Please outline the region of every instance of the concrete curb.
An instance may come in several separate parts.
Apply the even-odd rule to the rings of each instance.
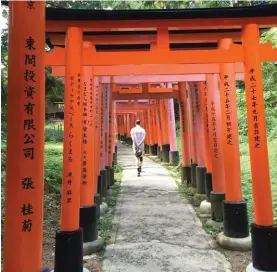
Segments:
[[[217,242],[222,248],[231,250],[240,251],[249,251],[252,247],[252,242],[250,234],[248,237],[242,238],[236,238],[228,237],[222,232],[218,234],[217,238]]]
[[[100,236],[97,240],[90,242],[84,243],[83,246],[83,256],[85,256],[90,255],[99,251],[104,247],[104,241]]]

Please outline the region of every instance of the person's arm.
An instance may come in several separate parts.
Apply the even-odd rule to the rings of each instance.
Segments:
[[[143,139],[141,141],[138,145],[139,146],[144,142],[146,134],[145,130],[144,132]]]
[[[136,143],[133,131],[133,129],[131,129],[130,135],[131,133],[132,142],[133,142],[135,146],[137,146]]]

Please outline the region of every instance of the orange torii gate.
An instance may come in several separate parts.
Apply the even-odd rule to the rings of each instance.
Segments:
[[[143,12],[131,11],[106,11],[46,9],[46,24],[45,20],[45,3],[32,1],[20,2],[12,2],[10,4],[11,9],[9,30],[9,73],[7,155],[7,168],[4,245],[4,272],[37,272],[41,270],[42,242],[43,190],[44,94],[44,64],[65,66],[65,126],[61,221],[61,228],[56,237],[55,272],[66,271],[83,271],[83,232],[79,222],[80,204],[95,218],[94,192],[93,180],[80,183],[82,173],[81,162],[90,163],[95,170],[94,175],[99,175],[107,161],[105,156],[107,143],[106,121],[115,111],[110,110],[108,116],[106,109],[114,104],[108,103],[107,88],[92,72],[92,100],[95,106],[94,119],[94,126],[81,126],[81,121],[92,121],[91,117],[81,119],[81,113],[88,111],[83,108],[84,98],[91,105],[91,98],[86,96],[85,83],[91,82],[91,71],[83,67],[151,64],[220,64],[220,88],[225,93],[225,100],[220,98],[217,89],[217,73],[212,73],[206,76],[207,86],[202,80],[198,87],[206,93],[201,92],[201,101],[207,102],[208,130],[204,135],[205,145],[206,155],[210,153],[214,193],[210,197],[216,202],[222,201],[226,188],[226,200],[224,204],[224,236],[234,240],[248,236],[246,204],[242,199],[238,172],[233,176],[230,169],[225,169],[230,165],[238,171],[238,152],[236,119],[235,112],[226,112],[230,108],[235,110],[234,97],[234,70],[233,63],[244,63],[244,72],[247,101],[247,107],[255,221],[251,226],[252,236],[253,267],[249,266],[249,271],[277,271],[277,231],[273,223],[273,216],[268,161],[261,69],[261,61],[277,61],[277,51],[267,44],[259,45],[259,28],[267,28],[277,25],[277,5],[257,7],[226,9],[163,11],[147,11],[147,18]],[[113,52],[114,48],[107,47],[94,50],[90,46],[84,47],[83,41],[87,41],[83,32],[98,31],[110,32],[112,29],[125,30],[139,29],[146,32],[155,29],[147,51],[121,52]],[[44,32],[50,33],[65,32],[66,48],[55,49],[44,61]],[[180,95],[184,101],[186,114],[190,116],[198,114],[195,96],[188,99],[184,82],[179,82]],[[89,144],[96,149],[93,157],[84,158],[86,137],[81,129],[95,132],[95,138]],[[229,38],[239,41],[242,39],[242,45],[222,41],[219,49],[199,49],[201,43]],[[173,31],[181,31],[181,34],[198,34],[180,38],[185,44],[170,46],[172,40],[179,40],[174,35]],[[85,203],[80,203],[80,194],[85,197]],[[228,125],[223,122],[224,117],[229,120]],[[15,162],[19,170],[14,172]],[[241,35],[229,36],[230,32]],[[222,165],[220,172],[217,164]],[[16,252],[17,260],[13,259]],[[192,124],[191,128],[199,124]],[[229,183],[235,179],[234,184]],[[225,105],[226,109],[219,105]],[[111,159],[111,148],[109,154]]]
[[[136,112],[141,110],[145,112],[144,113],[142,121],[147,127],[146,148],[145,147],[146,154],[157,155],[158,139],[156,133],[157,129],[157,123],[156,110],[157,106],[155,100],[150,100],[149,104],[135,103],[130,103],[123,105],[118,104],[117,109],[117,113]],[[165,146],[163,152],[165,153],[163,157],[163,162],[169,163],[173,165],[178,163],[179,157],[178,152],[176,149],[176,138],[174,139],[172,138],[171,142],[166,143],[168,144],[170,150],[165,150]],[[174,109],[171,109],[171,111],[168,111],[168,116],[164,118],[166,118],[170,123],[170,119],[172,124],[169,124],[169,126],[165,127],[166,132],[168,135],[172,134],[176,135],[175,128]],[[127,138],[127,142],[131,144],[130,129],[127,129],[127,133],[129,137]],[[130,125],[133,126],[135,122],[134,118]],[[161,93],[157,93],[158,97]],[[173,99],[170,99],[172,102],[173,104]],[[162,146],[159,147],[162,148]]]

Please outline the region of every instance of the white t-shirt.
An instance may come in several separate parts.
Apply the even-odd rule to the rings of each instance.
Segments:
[[[136,127],[132,128],[130,133],[132,138],[135,142],[137,145],[141,143],[141,142],[145,136],[146,134],[145,130],[141,127],[137,125]]]

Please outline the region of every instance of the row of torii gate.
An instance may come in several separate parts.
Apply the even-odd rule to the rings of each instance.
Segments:
[[[115,136],[121,140],[130,141],[128,133],[138,117],[147,131],[147,153],[158,155],[166,162],[177,163],[178,157],[176,139],[173,98],[179,100],[182,161],[182,182],[195,187],[200,194],[206,193],[206,204],[210,202],[212,219],[222,221],[224,225],[223,244],[226,239],[236,242],[250,241],[246,203],[242,198],[235,81],[244,79],[246,92],[246,113],[247,117],[254,207],[254,222],[251,226],[253,264],[248,265],[248,271],[277,271],[277,229],[274,223],[269,171],[261,65],[261,61],[277,61],[277,51],[268,44],[259,44],[259,29],[277,26],[277,5],[228,9],[206,9],[162,11],[112,11],[72,10],[45,8],[44,1],[10,1],[9,5],[8,114],[4,241],[4,272],[39,272],[42,266],[44,168],[45,66],[51,66],[53,76],[65,77],[65,96],[63,170],[60,229],[56,234],[55,259],[55,272],[83,272],[83,241],[85,250],[98,243],[97,222],[101,201],[105,200],[108,187],[113,184],[113,168],[116,158]],[[53,48],[52,52],[45,53],[45,32],[47,36],[47,43]]]

